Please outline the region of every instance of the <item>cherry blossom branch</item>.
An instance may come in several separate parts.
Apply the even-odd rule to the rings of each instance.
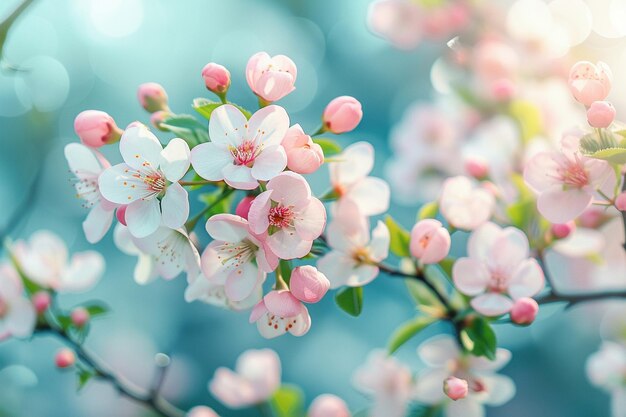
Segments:
[[[626,237],[626,211],[620,211],[623,221],[624,233]],[[623,177],[622,187],[621,189],[622,193],[626,192],[626,172],[624,172]],[[626,238],[623,244],[624,250],[626,250]]]
[[[626,298],[626,291],[610,291],[596,292],[581,294],[568,294],[570,295],[560,294],[552,291],[547,294],[535,298],[538,304],[546,304],[560,302],[564,302],[568,303],[568,308],[576,304],[583,302],[593,301],[616,298]]]
[[[0,22],[0,63],[4,62],[4,57],[3,55],[4,47],[9,31],[14,23],[18,18],[35,0],[23,0],[4,20]],[[8,67],[15,70],[16,68],[8,64]]]

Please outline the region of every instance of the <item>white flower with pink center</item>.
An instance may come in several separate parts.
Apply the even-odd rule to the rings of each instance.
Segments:
[[[260,109],[248,120],[238,108],[228,104],[219,107],[212,112],[209,124],[209,131],[211,142],[198,145],[192,150],[191,157],[193,168],[203,178],[210,181],[224,181],[233,188],[247,190],[258,188],[259,181],[268,181],[284,170],[287,164],[287,156],[281,143],[289,127],[289,116],[282,107],[272,105]]]
[[[561,152],[541,152],[529,160],[524,171],[524,177],[526,184],[538,194],[537,207],[540,213],[551,222],[559,224],[567,223],[580,215],[593,203],[595,192],[600,190],[609,196],[613,194],[616,181],[615,172],[608,162],[587,157],[581,154],[579,150],[580,138],[570,135],[561,139]]]
[[[301,336],[307,333],[311,325],[311,319],[305,305],[300,301],[288,290],[269,291],[263,298],[253,309],[249,319],[250,323],[256,323],[259,333],[266,338],[274,338],[289,333],[295,336]]]
[[[251,296],[255,290],[265,280],[266,274],[273,271],[278,266],[278,259],[267,247],[264,236],[258,236],[251,232],[247,219],[231,214],[219,214],[211,217],[206,224],[206,230],[214,240],[206,248],[201,257],[201,267],[205,277],[212,283],[224,286],[226,297],[233,302],[239,302]]]
[[[382,179],[369,176],[374,166],[374,148],[368,142],[358,142],[349,146],[340,154],[334,157],[335,162],[329,163],[330,179],[333,189],[339,198],[339,203],[349,200],[355,202],[363,216],[371,216],[383,213],[388,210],[390,197],[389,185]]]
[[[10,337],[25,338],[31,336],[36,324],[36,314],[33,305],[23,296],[23,286],[20,278],[16,270],[9,263],[2,263],[0,266],[0,341]]]
[[[120,151],[125,163],[118,164],[105,170],[99,177],[99,186],[104,198],[113,203],[127,205],[125,219],[130,232],[135,236],[141,238],[154,233],[162,224],[172,229],[182,228],[189,215],[188,193],[178,182],[186,173],[189,167],[190,150],[186,142],[179,138],[172,139],[164,149],[158,139],[144,125],[135,124],[125,130],[120,142]]]
[[[268,246],[275,255],[283,259],[292,259],[304,257],[310,252],[313,241],[319,237],[323,231],[326,223],[326,211],[320,200],[312,196],[309,185],[301,175],[293,172],[284,172],[275,177],[267,183],[267,190],[257,196],[251,205],[248,217],[250,224],[250,229],[257,235],[268,233],[266,241]]]
[[[541,291],[544,286],[544,275],[542,269],[536,260],[529,257],[529,244],[526,235],[518,229],[509,227],[503,229],[490,221],[474,231],[468,241],[468,257],[459,258],[455,263],[452,270],[452,275],[456,288],[462,293],[471,297],[471,306],[478,312],[487,316],[497,316],[509,312],[513,306],[515,300],[526,297],[532,297]]]
[[[440,335],[423,342],[418,349],[419,358],[429,367],[417,376],[416,388],[414,393],[417,400],[424,403],[433,405],[444,404],[445,408],[444,417],[483,417],[485,413],[484,406],[499,406],[509,401],[515,394],[515,385],[509,377],[494,373],[505,366],[511,359],[511,352],[501,348],[497,348],[495,360],[490,361],[483,357],[477,357],[463,353],[460,349],[457,342],[451,335]],[[446,396],[443,389],[443,381],[452,376],[468,381],[468,394],[465,398],[454,401],[450,401]]]
[[[462,176],[450,177],[444,182],[439,201],[439,205],[441,213],[448,223],[454,227],[466,230],[473,230],[488,221],[493,213],[495,206],[495,197],[488,191],[475,185],[469,178]]]
[[[387,258],[390,244],[390,234],[386,225],[380,221],[371,233],[368,219],[360,215],[359,211],[355,204],[351,202],[340,205],[333,220],[327,228],[327,241],[331,250],[318,260],[317,267],[329,280],[333,289],[345,285],[353,287],[366,285],[377,277],[379,272],[378,264]]]
[[[84,145],[76,143],[67,144],[64,151],[70,170],[76,177],[75,187],[76,191],[76,196],[84,201],[83,206],[90,211],[83,223],[83,228],[87,241],[91,243],[96,243],[102,239],[109,229],[112,223],[115,209],[117,205],[108,201],[102,197],[98,184],[98,179],[103,170],[111,166],[107,160],[97,151],[91,149]]]

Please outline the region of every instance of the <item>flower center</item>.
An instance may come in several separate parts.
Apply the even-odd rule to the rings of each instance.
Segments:
[[[581,188],[586,187],[589,183],[589,178],[588,173],[585,169],[583,164],[577,156],[575,161],[568,161],[565,166],[563,166],[559,169],[559,173],[561,180],[564,184],[572,187]]]
[[[146,184],[149,190],[158,193],[162,192],[166,187],[167,184],[165,178],[159,173],[153,173],[148,175],[143,178],[144,183]]]
[[[270,208],[268,218],[270,226],[273,226],[279,228],[283,228],[291,226],[295,215],[291,207],[281,206],[280,205],[275,207]]]
[[[241,165],[251,167],[255,159],[260,152],[261,148],[255,146],[254,142],[250,141],[246,141],[237,147],[231,146],[229,149],[233,156],[235,165]]]
[[[505,293],[507,290],[508,278],[508,274],[502,271],[498,270],[493,270],[495,271],[491,271],[491,278],[489,283],[488,288],[491,292],[501,293]]]
[[[298,320],[298,316],[292,317],[281,317],[274,314],[267,313],[267,326],[276,330],[282,327],[286,333],[291,330]]]
[[[218,253],[217,256],[223,266],[227,269],[231,268],[233,269],[237,269],[248,262],[253,259],[258,248],[254,243],[247,239],[245,239],[236,243],[224,242],[216,248]],[[239,270],[238,274],[242,274],[241,270]]]
[[[360,264],[364,264],[371,263],[371,261],[370,254],[368,249],[363,247],[362,247],[355,249],[352,255],[353,259]]]

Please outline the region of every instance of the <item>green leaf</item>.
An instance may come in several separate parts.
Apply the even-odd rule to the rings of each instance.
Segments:
[[[410,257],[409,246],[410,240],[410,236],[409,232],[396,222],[390,215],[385,218],[385,222],[389,230],[390,234],[390,251],[399,257]]]
[[[212,205],[221,199],[221,201],[213,206],[210,210],[205,213],[205,217],[207,219],[216,214],[227,213],[230,211],[234,195],[233,193],[223,198],[224,191],[220,188],[210,193],[203,193],[198,196],[199,200],[208,206]]]
[[[543,126],[541,113],[538,107],[530,101],[520,100],[514,100],[509,106],[509,113],[518,123],[520,129],[523,142],[526,142],[540,134],[543,130]]]
[[[292,266],[290,261],[281,259],[279,262],[279,270],[284,281],[288,284],[290,283],[291,274],[292,270]]]
[[[618,147],[614,148],[608,148],[586,155],[592,158],[604,160],[614,164],[626,164],[626,148],[621,148]]]
[[[451,281],[452,274],[452,270],[453,266],[456,261],[456,259],[449,257],[447,258],[446,258],[440,262],[439,261],[439,265],[445,274],[447,274],[449,280]]]
[[[334,155],[339,154],[342,150],[341,146],[335,140],[327,138],[313,138],[313,142],[319,144],[322,149],[325,157],[333,156]]]
[[[481,317],[476,317],[469,326],[465,327],[461,332],[461,340],[466,350],[477,356],[484,356],[494,361],[497,347],[497,342],[495,333],[487,321],[487,320]]]
[[[437,201],[433,201],[422,205],[418,212],[417,221],[422,220],[430,218],[436,218],[439,208]]]
[[[301,389],[296,386],[290,385],[282,385],[274,394],[270,400],[275,417],[304,417],[304,395]]]
[[[63,315],[57,315],[57,320],[59,324],[64,331],[68,331],[73,325],[72,321],[70,317],[71,316]]]
[[[88,312],[91,318],[93,318],[101,316],[106,314],[109,313],[110,309],[107,305],[101,302],[92,302],[82,306],[88,311]]]
[[[335,299],[336,303],[342,310],[355,317],[360,315],[362,310],[363,304],[363,291],[362,287],[346,287],[336,292]]]
[[[94,376],[93,372],[82,368],[77,371],[77,391],[81,391],[86,385]]]
[[[436,319],[432,317],[422,316],[418,316],[404,323],[394,331],[388,343],[388,350],[389,354],[392,354],[408,341],[429,325],[433,323]]]
[[[218,102],[209,100],[205,98],[197,98],[193,100],[192,107],[201,115],[208,120],[210,120],[211,114],[215,109],[223,104],[222,102]],[[252,114],[252,113],[248,110],[237,104],[230,102],[228,104],[232,105],[239,109],[244,115],[249,120]]]
[[[180,115],[172,115],[164,120],[160,125],[161,128],[169,131],[186,141],[190,147],[194,147],[195,145],[209,141],[208,130],[206,124],[202,124],[191,115],[182,114]]]

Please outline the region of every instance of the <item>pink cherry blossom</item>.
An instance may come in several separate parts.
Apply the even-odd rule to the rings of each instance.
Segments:
[[[248,219],[248,215],[251,205],[254,200],[255,196],[245,196],[238,204],[236,208],[235,213],[235,214],[247,220]]]
[[[295,336],[301,336],[307,333],[311,325],[311,320],[307,308],[288,290],[269,291],[263,298],[253,309],[249,319],[250,323],[256,323],[259,333],[266,338],[274,338],[289,333]]]
[[[451,242],[450,234],[439,221],[432,219],[426,219],[418,222],[411,231],[410,246],[410,251],[413,256],[425,264],[430,264],[437,263],[444,259],[448,254],[450,250]]]
[[[447,378],[444,382],[444,393],[451,399],[455,401],[462,399],[466,397],[469,391],[468,382],[465,380],[452,376]]]
[[[340,205],[345,199],[355,202],[363,216],[371,216],[383,213],[388,210],[390,197],[389,185],[382,179],[368,176],[372,171],[374,164],[374,150],[371,144],[364,142],[358,142],[349,146],[340,154],[333,158],[337,161],[329,164],[331,186],[338,196]]]
[[[326,223],[326,211],[321,201],[312,196],[309,185],[301,175],[293,172],[283,172],[268,182],[266,186],[267,190],[257,196],[250,207],[249,215],[250,229],[257,235],[268,233],[266,241],[268,246],[275,255],[283,259],[291,259],[304,257],[310,252],[313,241],[319,237],[323,231]]]
[[[360,215],[358,209],[354,203],[347,203],[339,207],[333,220],[327,228],[327,241],[331,250],[319,259],[317,265],[318,269],[327,276],[333,289],[345,285],[355,287],[364,285],[375,279],[380,271],[377,264],[387,258],[389,249],[390,239],[389,231],[386,225],[380,221],[371,233],[368,219]]]
[[[263,298],[263,292],[262,283],[261,281],[248,297],[240,301],[234,301],[228,298],[226,294],[226,289],[224,284],[219,284],[209,280],[202,272],[195,277],[188,276],[188,285],[185,292],[185,300],[188,302],[199,301],[222,308],[236,311],[247,310],[256,305]]]
[[[322,299],[330,287],[330,282],[326,276],[314,267],[309,265],[305,265],[303,266],[299,266],[293,269],[291,274],[289,286],[292,293],[298,300],[308,303],[317,303]]]
[[[414,3],[404,0],[377,0],[370,4],[368,12],[368,26],[374,33],[386,39],[395,46],[402,49],[411,49],[417,46],[422,38],[422,20],[420,14],[420,10]]]
[[[326,107],[322,117],[324,129],[336,134],[340,134],[354,130],[360,122],[363,116],[362,107],[360,102],[351,96],[340,96],[332,100]]]
[[[77,143],[67,144],[64,150],[65,156],[71,171],[76,177],[75,187],[76,191],[76,196],[84,201],[83,206],[89,209],[89,213],[84,221],[82,225],[87,241],[91,243],[96,243],[102,239],[109,229],[112,223],[113,217],[117,204],[112,203],[103,198],[98,185],[98,179],[103,170],[111,166],[107,160],[100,154],[96,151],[92,150],[85,146]]]
[[[566,223],[574,219],[584,212],[594,202],[594,194],[596,190],[601,189],[608,195],[612,194],[616,179],[614,171],[608,162],[587,157],[581,154],[579,150],[579,137],[569,135],[561,139],[561,152],[543,152],[539,153],[529,160],[524,170],[524,177],[526,184],[538,194],[537,207],[540,213],[552,223]]]
[[[604,100],[608,95],[611,89],[613,76],[609,66],[602,62],[598,62],[595,66],[593,63],[585,61],[579,61],[571,68],[569,76],[569,87],[575,99],[586,106],[591,106],[592,102]]]
[[[439,200],[439,205],[441,213],[448,223],[457,228],[468,230],[473,230],[489,220],[494,210],[495,204],[495,200],[492,194],[488,191],[482,188],[476,187],[471,180],[463,176],[457,176],[447,179],[444,183]]]
[[[202,75],[207,89],[217,94],[222,94],[227,91],[231,83],[231,74],[224,66],[214,63],[209,63],[202,69]]]
[[[83,144],[92,148],[98,148],[104,145],[117,142],[120,138],[123,132],[117,126],[113,118],[108,114],[104,112],[95,110],[86,110],[77,115],[74,122],[74,129]]]
[[[248,298],[265,279],[267,273],[271,272],[278,266],[278,260],[268,248],[264,237],[253,234],[247,221],[239,216],[228,214],[219,214],[211,217],[206,224],[207,233],[215,240],[209,244],[204,251],[201,258],[201,267],[206,278],[213,283],[225,286],[225,294],[230,301],[238,302]]]
[[[265,52],[259,52],[251,57],[248,62],[246,68],[246,79],[249,86],[255,94],[267,102],[274,102],[284,97],[296,89],[294,86],[297,75],[297,68],[293,61],[288,57],[284,55],[278,55],[271,57]]]
[[[587,111],[587,119],[590,126],[597,128],[606,128],[610,126],[613,122],[616,115],[616,111],[614,107],[610,102],[604,101],[594,101],[591,105]]]
[[[159,111],[169,111],[168,102],[168,96],[164,88],[160,84],[152,82],[140,84],[137,92],[137,96],[140,103],[143,108],[150,113],[153,113]]]
[[[518,229],[509,227],[503,229],[493,223],[488,222],[476,229],[471,235],[468,241],[468,257],[459,258],[455,263],[452,270],[452,275],[456,288],[464,294],[472,297],[471,306],[478,312],[487,316],[497,316],[509,312],[513,306],[515,301],[521,298],[534,296],[544,288],[544,275],[542,269],[535,259],[529,258],[529,244],[526,235]]]
[[[599,350],[593,354],[587,359],[586,368],[587,375],[592,384],[604,390],[611,395],[611,404],[612,416],[623,416],[626,412],[626,390],[624,387],[623,376],[626,371],[626,346],[622,343],[618,343],[611,341],[604,341]]]
[[[161,224],[173,229],[182,228],[189,215],[189,204],[187,191],[178,182],[186,173],[190,164],[189,160],[190,152],[189,147],[185,141],[179,138],[172,139],[164,149],[155,136],[143,125],[138,124],[127,128],[120,142],[120,149],[124,162],[107,169],[99,176],[99,187],[104,198],[113,203],[127,205],[125,219],[131,233],[138,238],[145,237],[155,232]]]
[[[193,148],[191,156],[193,167],[199,176],[210,181],[218,181],[225,180],[227,184],[236,189],[250,190],[258,187],[258,181],[268,181],[283,171],[287,164],[287,156],[281,143],[289,127],[289,118],[285,110],[281,107],[272,105],[263,108],[254,113],[249,121],[235,106],[227,104],[219,107],[212,112],[209,124],[209,130],[211,142],[201,144]]]
[[[352,416],[345,402],[340,398],[331,394],[322,394],[315,398],[309,407],[308,414],[309,417],[350,417]]]
[[[510,313],[511,321],[514,323],[522,325],[529,325],[534,321],[539,310],[539,306],[537,302],[531,298],[525,297],[517,300],[516,301],[513,306]]]
[[[9,263],[0,263],[0,340],[10,337],[23,338],[27,338],[31,336],[35,327],[36,321],[36,313],[34,308],[30,301],[24,297],[23,292],[24,291],[22,282],[16,270]]]
[[[237,409],[249,407],[267,401],[280,386],[281,378],[281,366],[279,357],[275,352],[269,349],[249,350],[241,354],[236,362],[235,371],[222,367],[218,368],[209,384],[209,390],[213,396],[229,408]]]
[[[305,134],[299,124],[290,127],[282,141],[282,145],[286,151],[287,159],[287,166],[290,170],[300,174],[309,174],[316,171],[324,162],[324,154],[322,148],[312,140],[310,136]]]

